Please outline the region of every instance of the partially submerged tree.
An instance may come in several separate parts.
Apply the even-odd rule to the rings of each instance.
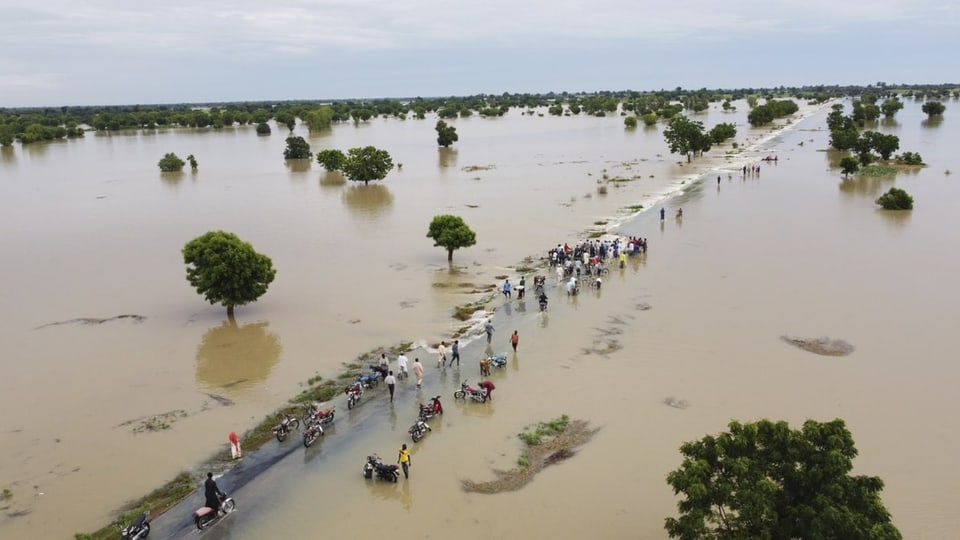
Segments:
[[[190,154],[189,156],[188,154],[187,160],[191,166],[191,170],[195,172],[196,171],[198,170],[198,163],[194,155]]]
[[[428,232],[426,236],[434,240],[434,246],[444,247],[448,253],[448,261],[452,261],[453,250],[471,246],[476,243],[476,235],[463,220],[461,217],[452,215],[436,215],[430,223]]]
[[[849,156],[843,157],[840,161],[840,165],[841,171],[844,176],[848,176],[855,173],[859,170],[860,166],[860,160],[857,158]]]
[[[286,138],[286,147],[284,151],[284,159],[310,159],[312,155],[309,144],[300,136],[292,136],[292,135]]]
[[[187,270],[186,276],[189,283],[212,304],[220,303],[227,308],[228,317],[233,315],[235,306],[241,306],[256,300],[266,292],[276,273],[270,258],[256,252],[250,244],[241,240],[234,234],[222,231],[211,231],[188,242],[182,251]]]
[[[702,153],[709,150],[711,146],[710,138],[706,133],[702,122],[691,120],[683,115],[675,115],[670,121],[663,133],[665,139],[672,153],[678,153],[686,155],[688,163],[691,159],[691,153]]]
[[[257,124],[256,131],[257,135],[269,135],[271,132],[271,128],[266,122],[262,122]]]
[[[186,163],[174,153],[171,152],[164,155],[164,156],[158,163],[161,172],[177,172],[181,171]]]
[[[638,124],[638,120],[636,116],[632,115],[624,117],[624,123],[625,127],[629,129],[636,128]]]
[[[456,128],[447,124],[444,120],[438,120],[435,128],[438,134],[437,141],[438,145],[445,148],[448,147],[459,140],[459,136],[456,132]]]
[[[913,208],[913,198],[904,190],[898,188],[892,187],[874,202],[886,210],[909,210]]]
[[[852,436],[841,419],[824,423],[808,420],[800,430],[791,429],[786,422],[774,422],[766,419],[753,423],[730,422],[728,432],[683,444],[680,449],[684,459],[680,468],[668,474],[667,481],[683,499],[678,502],[680,518],[666,518],[665,528],[670,537],[684,540],[757,538],[776,539],[841,538],[851,540],[898,540],[902,538],[879,496],[884,484],[879,477],[851,476],[852,462],[857,453]]]
[[[343,152],[337,149],[323,149],[325,150],[318,151],[316,155],[317,162],[321,165],[328,171],[334,171],[342,169],[347,157]]]
[[[735,125],[731,123],[720,123],[713,127],[709,132],[709,137],[714,144],[720,144],[727,140],[735,137],[737,132]]]
[[[343,173],[350,181],[363,181],[365,185],[374,180],[383,180],[393,167],[393,162],[389,153],[373,146],[368,146],[360,148],[352,148],[348,150],[347,156],[342,168]]]
[[[931,118],[935,116],[941,116],[945,111],[945,106],[943,103],[936,101],[926,101],[922,106],[922,111],[929,116],[927,118]]]

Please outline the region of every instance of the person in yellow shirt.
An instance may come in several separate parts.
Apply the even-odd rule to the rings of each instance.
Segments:
[[[620,268],[624,268],[626,263],[626,253],[622,251],[621,251],[619,255],[619,262]]]
[[[399,451],[398,460],[398,464],[400,464],[405,475],[405,479],[409,478],[408,470],[411,465],[411,456],[410,452],[407,448],[407,444],[403,444]]]

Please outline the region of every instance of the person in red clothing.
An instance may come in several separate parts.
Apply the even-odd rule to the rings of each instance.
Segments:
[[[495,384],[488,380],[485,380],[479,383],[479,387],[484,389],[488,400],[492,400],[492,393],[495,388]]]

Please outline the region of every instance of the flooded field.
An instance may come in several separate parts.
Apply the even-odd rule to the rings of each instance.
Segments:
[[[363,350],[402,341],[432,343],[454,332],[453,307],[471,301],[464,284],[493,285],[525,257],[620,220],[620,234],[649,237],[650,253],[611,275],[602,289],[569,300],[549,278],[550,310],[538,315],[535,302],[493,300],[498,330],[493,350],[506,352],[511,329],[521,332],[520,352],[492,376],[498,387],[494,403],[453,405],[452,392],[463,378],[478,382],[479,343],[465,349],[462,370],[437,374],[432,355],[425,363],[431,378],[420,397],[440,393],[451,401],[442,422],[415,449],[411,481],[389,486],[362,482],[363,455],[311,449],[284,484],[259,485],[258,504],[218,534],[247,539],[298,532],[306,516],[321,513],[324,535],[348,534],[370,518],[408,524],[395,533],[401,537],[548,535],[665,538],[663,519],[676,511],[665,474],[680,465],[679,444],[724,429],[730,419],[846,420],[860,450],[856,472],[884,478],[883,499],[906,538],[944,538],[960,526],[956,513],[959,473],[949,463],[959,449],[950,329],[960,314],[952,282],[960,269],[960,257],[950,249],[957,225],[957,161],[950,148],[960,137],[955,101],[940,125],[923,122],[920,106],[909,101],[894,123],[874,128],[901,136],[901,150],[919,151],[930,167],[892,180],[841,180],[826,149],[825,109],[728,165],[721,146],[705,166],[721,167],[702,184],[689,181],[699,172],[668,153],[658,129],[625,130],[621,118],[528,116],[513,111],[503,119],[456,119],[460,142],[450,151],[434,147],[433,121],[377,120],[308,137],[314,150],[374,144],[404,165],[376,186],[351,185],[317,165],[283,163],[281,130],[259,139],[251,128],[119,134],[0,151],[6,278],[0,289],[2,348],[0,444],[0,485],[15,494],[0,521],[4,537],[64,537],[103,525],[122,502],[143,494],[226,445],[226,433],[245,430],[297,392],[310,375],[332,375]],[[278,277],[261,301],[238,309],[235,325],[188,286],[180,250],[188,240],[215,228],[233,232],[273,259]],[[575,457],[545,470],[521,491],[491,495],[463,493],[461,479],[492,480],[492,468],[511,468],[521,449],[515,434],[528,424],[565,414],[601,429]],[[396,410],[376,401],[385,420],[380,427],[358,427],[356,444],[391,460],[412,421],[416,391],[401,384]],[[454,264],[424,236],[433,214],[460,214],[477,233],[478,245],[454,253]],[[855,348],[848,356],[817,356],[783,342],[783,335],[844,340]],[[895,184],[917,200],[914,212],[893,214],[877,210],[872,200]],[[198,156],[199,173],[162,177],[155,162],[167,151]],[[745,126],[745,103],[738,112],[701,114],[704,123],[737,122],[740,141],[765,137]],[[771,151],[780,158],[755,177],[742,178],[734,169]],[[633,205],[650,207],[672,192],[665,223],[650,211],[628,220]],[[603,175],[634,178],[600,195],[596,185]],[[167,425],[135,434],[136,426],[159,414]],[[349,430],[346,414],[336,429]]]

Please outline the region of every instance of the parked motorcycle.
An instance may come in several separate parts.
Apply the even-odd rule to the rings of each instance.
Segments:
[[[345,388],[344,392],[348,397],[347,406],[348,404],[348,409],[352,409],[359,401],[362,396],[363,392],[363,386],[361,383],[357,382]]]
[[[318,404],[310,403],[305,406],[302,418],[303,423],[306,427],[311,423],[316,421],[323,425],[326,425],[333,422],[335,414],[335,405],[322,410],[319,409]]]
[[[303,433],[303,443],[305,447],[311,446],[319,437],[324,435],[324,430],[320,421],[314,420],[307,423]]]
[[[282,413],[283,417],[279,424],[272,429],[278,441],[280,442],[284,441],[293,430],[298,430],[300,425],[300,420],[288,414]]]
[[[134,522],[121,530],[121,540],[137,540],[147,538],[150,532],[150,524],[148,516],[148,512],[143,512]]]
[[[233,499],[225,496],[219,496],[220,500],[220,508],[216,511],[209,507],[204,506],[194,512],[194,522],[198,529],[203,530],[204,528],[214,524],[227,515],[234,511],[236,506]]]
[[[432,430],[428,424],[422,419],[418,419],[414,425],[409,428],[408,432],[411,436],[414,443],[418,442],[426,433]]]
[[[418,418],[421,420],[426,420],[438,415],[443,415],[443,408],[440,399],[440,395],[432,397],[429,404],[419,404],[419,411]]]
[[[398,465],[384,465],[378,455],[374,454],[367,457],[367,461],[362,470],[363,477],[366,479],[372,479],[375,472],[377,479],[397,482],[399,478]]]
[[[487,397],[485,390],[479,388],[475,388],[469,385],[466,380],[461,383],[461,390],[455,392],[454,395],[455,399],[462,400],[469,398],[475,401],[483,403],[486,401]]]

